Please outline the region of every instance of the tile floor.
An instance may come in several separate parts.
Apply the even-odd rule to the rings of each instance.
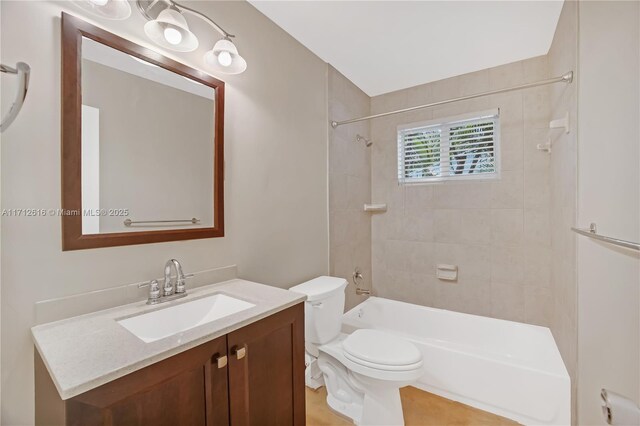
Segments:
[[[406,426],[467,426],[495,426],[518,425],[514,421],[453,401],[410,387],[406,387],[400,390]],[[333,412],[326,403],[326,391],[324,387],[316,391],[306,388],[306,417],[308,426],[345,426],[352,425],[351,421]]]

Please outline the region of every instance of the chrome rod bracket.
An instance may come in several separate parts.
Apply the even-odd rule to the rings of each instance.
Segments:
[[[573,81],[574,75],[573,71],[570,71],[562,75],[562,81],[564,81],[566,83],[572,83]]]

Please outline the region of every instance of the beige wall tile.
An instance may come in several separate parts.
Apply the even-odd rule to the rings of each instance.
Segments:
[[[465,244],[435,243],[433,252],[434,262],[434,268],[439,264],[452,264],[458,266],[458,272],[459,280],[467,282],[475,280],[486,281],[490,281],[491,277],[491,247],[487,245],[471,245]],[[435,268],[433,272],[435,275]]]
[[[547,247],[551,247],[551,219],[549,209],[541,208],[535,209],[524,209],[524,235],[525,243],[530,244],[542,245]]]
[[[508,93],[375,120],[371,123],[371,135],[375,143],[371,158],[372,197],[388,204],[388,212],[372,217],[373,285],[378,295],[458,311],[541,324],[552,323],[548,300],[551,287],[550,156],[535,149],[536,143],[544,143],[547,132],[551,96],[543,91],[532,91],[524,92]],[[481,181],[423,185],[397,186],[397,125],[500,107],[501,133],[501,179]],[[440,81],[373,98],[372,110],[380,111],[411,106],[427,102],[518,84],[543,78],[550,72],[548,59],[544,56],[512,64]],[[438,280],[435,276],[437,263],[459,265],[459,280],[453,283]]]
[[[552,285],[551,277],[552,261],[551,257],[552,253],[551,248],[533,244],[527,244],[524,248],[524,283],[531,286],[550,288]]]
[[[506,282],[520,285],[524,283],[525,266],[526,260],[524,256],[524,248],[521,246],[493,246],[491,249],[491,282],[506,283]]]
[[[550,136],[548,128],[545,127],[541,128],[528,128],[524,134],[524,168],[527,170],[534,170],[550,172],[550,163],[551,159],[549,153],[537,149],[537,144],[546,144],[549,140]]]
[[[515,128],[517,129],[505,130],[501,131],[501,163],[502,171],[520,171],[524,169],[524,150],[523,133],[522,129]]]
[[[450,310],[478,315],[491,316],[491,285],[489,281],[475,280],[460,280],[456,283],[446,282],[442,282],[439,295],[439,302],[440,306]]]
[[[491,183],[491,191],[490,204],[492,208],[500,208],[519,209],[523,208],[524,200],[524,179],[522,171],[503,171],[499,180],[496,180]]]
[[[533,324],[548,327],[551,325],[551,320],[554,308],[552,290],[548,288],[543,288],[536,286],[524,286],[524,308],[525,316],[524,321]]]
[[[492,68],[489,69],[490,88],[493,90],[516,86],[524,83],[524,69],[523,62],[521,61]]]
[[[485,92],[490,90],[490,74],[488,69],[484,69],[486,70],[482,70],[460,76],[460,94],[464,96],[481,93]]]
[[[402,230],[399,238],[410,241],[417,241],[430,242],[434,241],[434,210],[424,210],[426,211],[414,213],[405,212],[403,217]]]
[[[581,75],[578,71],[573,85],[554,85],[550,87],[549,112],[550,118],[560,118],[569,110],[572,126],[572,132],[567,134],[558,129],[550,131],[553,150],[549,157],[550,214],[551,244],[550,251],[539,253],[540,256],[548,256],[549,260],[539,259],[539,268],[532,267],[530,276],[535,278],[537,284],[546,278],[550,279],[551,301],[550,326],[559,349],[572,381],[573,413],[574,424],[577,424],[576,416],[577,322],[577,292],[575,235],[569,230],[571,226],[575,226],[577,194],[577,135],[575,126],[577,114],[577,81]],[[549,76],[558,76],[570,70],[577,71],[577,57],[578,1],[565,2],[548,55]],[[533,303],[529,310],[534,312]],[[538,258],[532,254],[532,260]]]
[[[523,118],[525,121],[525,127],[537,127],[548,128],[548,123],[550,119],[550,112],[549,108],[550,104],[549,90],[549,86],[543,86],[523,91]]]
[[[500,109],[500,116],[501,128],[503,131],[510,130],[523,130],[523,97],[521,92],[511,92],[509,93],[495,95],[488,97],[491,107],[496,107]]]
[[[329,173],[329,207],[331,211],[346,209],[349,203],[349,195],[347,183],[348,179],[348,175],[341,173]]]
[[[434,185],[409,185],[404,188],[404,194],[405,210],[407,214],[417,215],[430,209],[434,208],[433,194],[434,190]]]
[[[524,231],[524,217],[522,209],[496,209],[491,211],[491,240],[494,245],[505,245],[514,246],[522,244]]]
[[[497,318],[522,322],[526,320],[525,309],[525,292],[522,286],[512,283],[507,284],[503,283],[491,282],[491,315]]]
[[[370,138],[370,122],[364,122],[329,130],[329,218],[330,275],[350,279],[356,267],[361,269],[364,279],[362,285],[366,288],[372,289],[372,226],[371,215],[363,211],[364,204],[371,202],[373,181],[384,179],[378,172],[372,177],[371,158],[373,150],[354,140],[357,134]],[[369,97],[333,68],[329,67],[328,83],[329,87],[328,99],[331,118],[340,120],[370,114],[371,101]],[[346,290],[346,310],[363,301],[364,297],[355,295],[355,286],[351,283]],[[379,222],[376,229],[381,230]]]
[[[434,219],[434,239],[438,242],[481,244],[490,242],[491,236],[491,229],[492,211],[488,209],[444,209],[442,210],[435,210]]]
[[[525,208],[549,208],[551,198],[550,175],[546,170],[525,170],[524,179],[524,204]]]
[[[482,181],[484,182],[460,183],[455,183],[449,182],[441,184],[433,185],[433,207],[440,209],[468,209],[491,208],[491,181]]]
[[[525,82],[533,82],[542,80],[546,79],[550,77],[548,55],[544,55],[533,58],[528,59],[523,61],[523,66],[524,78]]]

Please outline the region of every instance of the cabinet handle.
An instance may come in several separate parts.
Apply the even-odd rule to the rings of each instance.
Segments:
[[[246,347],[244,346],[240,348],[239,348],[236,346],[234,346],[231,351],[231,354],[236,356],[236,357],[238,360],[243,359],[246,355]]]
[[[216,364],[218,369],[224,368],[227,364],[228,359],[226,355],[222,356],[219,355],[221,354],[216,354],[212,357],[212,361]]]

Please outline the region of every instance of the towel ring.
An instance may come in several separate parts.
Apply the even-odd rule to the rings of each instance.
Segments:
[[[30,74],[30,66],[23,62],[18,62],[15,68],[0,64],[0,73],[16,74],[18,76],[19,80],[17,93],[14,101],[5,117],[3,117],[0,123],[0,132],[5,131],[16,118],[22,107],[27,94]]]

